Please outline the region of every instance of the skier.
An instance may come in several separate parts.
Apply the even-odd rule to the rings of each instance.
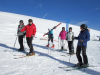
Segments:
[[[44,35],[48,35],[48,44],[45,46],[48,47],[50,46],[50,39],[52,43],[52,47],[50,48],[54,48],[55,47],[53,41],[54,36],[53,35],[53,29],[48,28],[49,33]]]
[[[65,27],[62,27],[62,31],[60,33],[58,38],[62,39],[61,40],[61,51],[64,50],[66,51],[68,49],[65,49],[66,37],[67,32],[65,31]]]
[[[34,38],[36,33],[36,28],[35,24],[34,24],[32,19],[30,19],[28,20],[29,24],[24,27],[21,31],[21,32],[26,31],[26,37],[27,43],[30,49],[30,52],[26,55],[29,56],[35,55],[32,43],[33,36]]]
[[[23,20],[20,20],[19,24],[20,23],[18,26],[17,34],[19,43],[20,45],[20,49],[19,47],[18,51],[24,51],[23,40],[24,37],[26,33],[25,31],[23,32],[21,32],[21,28],[22,30],[25,26],[23,22]]]
[[[88,41],[90,40],[90,34],[87,28],[87,25],[83,24],[80,26],[80,30],[81,29],[79,36],[74,38],[78,40],[77,50],[76,51],[76,55],[79,63],[74,66],[77,66],[85,68],[88,67],[89,63],[88,65],[88,59],[86,54],[87,42]],[[83,64],[82,59],[80,55],[81,51],[82,48],[82,54],[84,63]]]
[[[66,40],[68,41],[69,53],[70,54],[74,54],[74,49],[73,44],[74,36],[74,32],[72,32],[72,26],[71,28],[70,26],[69,31],[66,36]]]

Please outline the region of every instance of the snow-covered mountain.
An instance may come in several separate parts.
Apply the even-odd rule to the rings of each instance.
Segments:
[[[47,41],[45,40],[40,40],[40,38],[43,38],[43,34],[48,31],[48,28],[51,28],[56,25],[60,23],[60,22],[50,20],[42,19],[34,17],[22,15],[12,13],[4,12],[0,12],[0,75],[100,75],[100,58],[99,60],[100,54],[100,45],[99,41],[89,41],[88,43],[87,52],[89,63],[90,65],[94,65],[96,67],[90,67],[84,70],[84,69],[72,71],[65,71],[67,70],[66,68],[62,69],[58,67],[60,67],[72,66],[77,63],[77,59],[75,55],[71,56],[71,59],[67,54],[69,51],[62,51],[62,52],[57,49],[60,48],[60,43],[59,46],[57,41],[54,42],[55,46],[55,49],[53,49],[45,47],[45,46],[47,43]],[[30,19],[30,18],[34,20],[32,21],[36,24],[37,30],[36,37],[38,38],[34,38],[33,43],[34,48],[36,55],[36,56],[22,58],[18,59],[13,59],[21,56],[19,55],[25,55],[25,53],[21,52],[20,52],[14,51],[19,48],[18,39],[15,46],[15,49],[13,50],[14,45],[16,37],[17,29],[19,22],[19,20],[24,20],[24,24],[27,25],[28,23],[28,19]],[[58,36],[62,28],[62,27],[66,27],[66,25],[67,24],[63,23],[61,25],[54,30],[54,39],[57,40],[58,40]],[[91,29],[90,28],[91,40],[98,40],[97,35],[99,36],[100,31],[95,30]],[[75,36],[79,36],[78,35],[80,31],[80,27],[79,26],[71,25],[70,23],[69,27],[72,27],[74,32]],[[25,38],[24,41],[24,46],[26,50],[24,51],[29,52],[29,48],[28,47]],[[77,41],[78,40],[75,40],[74,43],[74,50],[76,53]],[[66,41],[66,46],[67,50],[68,50],[67,42]],[[69,57],[70,59],[70,63],[69,61]]]
[[[17,27],[19,23],[19,20],[23,20],[25,25],[29,24],[28,23],[28,19],[33,19],[33,21],[36,25],[37,29],[37,35],[38,37],[42,37],[42,35],[48,31],[48,28],[51,28],[56,25],[60,23],[60,22],[49,20],[44,19],[40,18],[39,18],[28,16],[16,14],[4,12],[0,12],[0,24],[2,25],[6,25],[11,27],[9,28],[13,28],[13,34],[16,34]],[[100,33],[99,35],[100,31],[95,30],[91,29],[90,30],[91,40],[99,39],[96,37],[100,35]],[[55,31],[54,29],[54,33],[55,39],[59,38],[56,36],[58,36],[60,31],[61,31],[62,27],[66,27],[66,23],[62,23]],[[75,33],[75,36],[79,36],[78,35],[80,31],[80,27],[78,26],[73,25],[69,24],[70,25],[68,26],[73,28],[73,32]]]

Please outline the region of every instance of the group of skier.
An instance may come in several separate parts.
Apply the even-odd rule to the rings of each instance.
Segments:
[[[62,50],[66,51],[65,44],[66,44],[66,40],[68,41],[69,53],[70,54],[74,54],[74,48],[73,43],[74,39],[77,39],[78,41],[76,52],[76,57],[77,55],[78,63],[74,66],[83,67],[88,67],[89,63],[88,65],[88,59],[86,54],[87,42],[88,41],[90,40],[90,33],[88,29],[87,30],[87,25],[83,24],[80,26],[80,28],[81,30],[78,37],[74,37],[74,32],[72,32],[72,27],[69,27],[69,31],[67,32],[65,31],[65,27],[62,27],[62,29],[60,33],[59,32],[59,37],[58,37],[60,40],[61,45],[61,49],[59,50],[64,51]],[[35,55],[34,49],[33,48],[32,41],[33,37],[35,37],[36,32],[36,28],[35,24],[34,24],[32,19],[29,19],[28,22],[29,24],[25,26],[23,20],[20,20],[20,25],[18,25],[18,31],[17,33],[19,41],[20,47],[21,48],[17,50],[20,51],[24,51],[23,40],[23,39],[25,36],[26,34],[26,37],[27,43],[30,49],[30,52],[26,55],[30,56]],[[53,33],[53,29],[57,28],[55,27],[51,29],[49,27],[48,31],[50,32],[44,34],[44,35],[48,35],[48,45],[47,43],[46,47],[50,47],[50,39],[52,43],[52,45],[51,47],[53,48],[56,46],[54,46],[53,37],[54,39]],[[81,52],[82,51],[83,60],[82,62],[82,57],[80,56]]]

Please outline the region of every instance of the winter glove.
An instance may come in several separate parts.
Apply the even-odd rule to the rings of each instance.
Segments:
[[[78,41],[81,42],[81,43],[85,41],[81,39]]]
[[[45,36],[44,34],[43,37]]]
[[[34,36],[35,35],[30,36],[33,38]]]
[[[25,36],[22,37],[25,38]]]
[[[72,37],[72,40],[76,39],[74,38],[76,37]]]

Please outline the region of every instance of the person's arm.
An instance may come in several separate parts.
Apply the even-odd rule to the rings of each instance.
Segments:
[[[79,36],[78,37],[74,37],[75,39],[79,40]],[[79,34],[80,35],[80,34]]]
[[[59,37],[61,37],[61,33],[60,31]]]
[[[19,26],[18,24],[17,33],[18,35],[19,32]]]
[[[75,39],[74,34],[74,32],[71,33],[73,33],[72,38],[73,41]]]
[[[66,35],[66,40],[68,40],[68,32]]]
[[[22,32],[26,31],[27,27],[26,26],[20,31]]]
[[[87,31],[86,36],[87,36],[85,40],[83,41],[89,41],[90,39],[90,35],[89,31]]]
[[[36,26],[34,25],[33,35],[35,36],[36,32]]]

